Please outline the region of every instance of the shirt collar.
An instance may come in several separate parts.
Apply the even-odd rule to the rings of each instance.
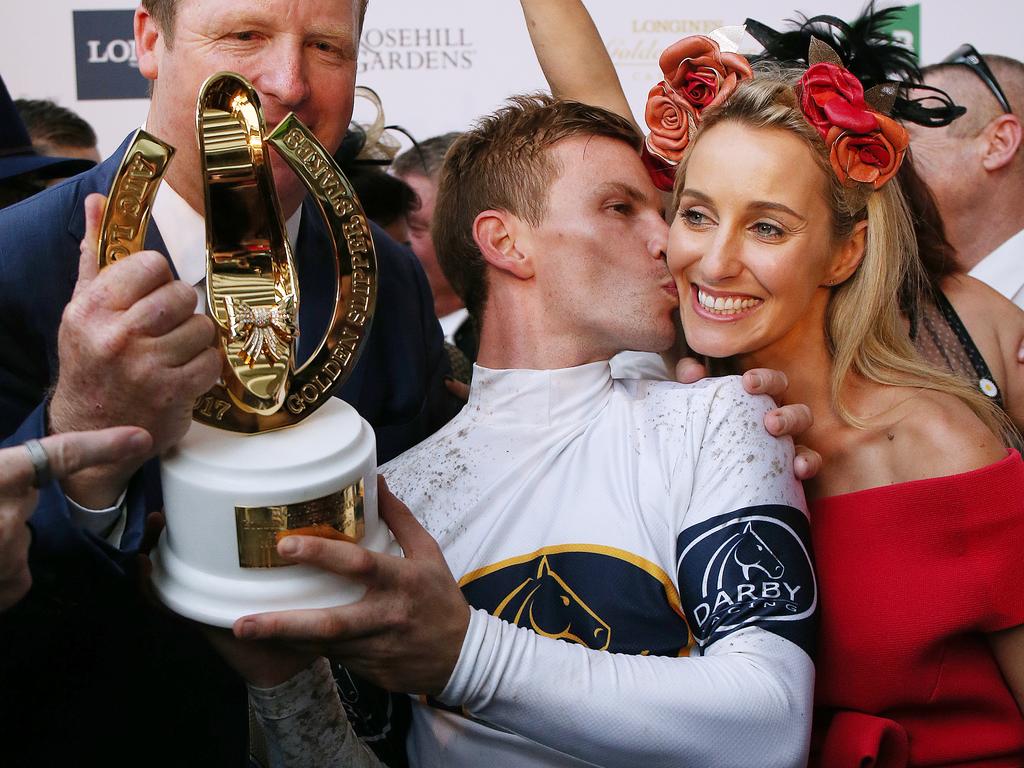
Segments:
[[[1024,230],[1021,230],[980,261],[970,270],[969,275],[978,279],[987,284],[1007,298],[1013,300],[1020,294],[1024,293]]]
[[[486,419],[490,424],[512,426],[525,424],[550,425],[589,421],[598,414],[612,391],[612,378],[608,360],[568,368],[548,370],[506,369],[497,370],[474,365],[473,380],[466,414],[475,419]]]
[[[463,307],[438,319],[446,342],[450,344],[454,344],[454,335],[468,318],[469,314],[467,309]]]

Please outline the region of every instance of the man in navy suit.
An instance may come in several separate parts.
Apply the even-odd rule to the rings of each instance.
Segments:
[[[202,250],[203,201],[194,125],[195,101],[201,82],[216,71],[237,70],[255,84],[270,126],[293,110],[332,152],[343,136],[351,115],[357,51],[365,0],[271,0],[257,4],[239,0],[144,0],[134,19],[139,69],[154,84],[146,128],[178,149],[154,207],[145,251],[122,259],[97,275],[78,248],[86,232],[86,196],[106,192],[125,146],[100,167],[0,213],[0,425],[7,446],[41,435],[127,424],[146,427],[155,445],[146,462],[135,458],[94,468],[43,489],[31,521],[33,590],[0,624],[6,647],[0,666],[0,716],[19,738],[0,749],[6,765],[18,764],[18,743],[26,747],[24,761],[37,766],[70,759],[77,764],[136,762],[164,765],[244,765],[246,718],[244,688],[195,631],[150,606],[136,587],[135,554],[143,544],[145,515],[162,507],[156,455],[179,440],[190,424],[192,402],[216,381],[220,366],[212,320],[195,312]],[[404,451],[437,429],[457,408],[443,386],[447,364],[428,286],[415,257],[374,229],[379,271],[378,310],[362,357],[340,393],[375,427],[380,462]],[[271,152],[279,195],[293,243],[302,296],[300,360],[318,343],[333,308],[334,282],[326,231],[310,207],[301,205],[306,189]],[[40,739],[36,734],[59,731],[60,738]]]

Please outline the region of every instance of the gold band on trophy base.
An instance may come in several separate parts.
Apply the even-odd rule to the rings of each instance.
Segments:
[[[151,209],[158,187],[174,153],[175,149],[140,128],[134,135],[114,177],[101,224],[98,251],[100,269],[130,254],[143,250]]]
[[[341,539],[357,543],[362,540],[365,532],[364,508],[364,484],[361,480],[337,492],[317,499],[275,506],[249,507],[236,506],[235,510],[239,559],[239,564],[242,568],[291,566],[295,564],[277,554],[276,545],[285,535],[311,535]]]

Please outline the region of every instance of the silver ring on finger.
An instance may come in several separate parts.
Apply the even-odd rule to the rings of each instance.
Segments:
[[[32,486],[38,489],[52,482],[53,476],[50,465],[49,456],[39,440],[34,439],[30,439],[23,444],[27,451],[34,470],[34,474]]]

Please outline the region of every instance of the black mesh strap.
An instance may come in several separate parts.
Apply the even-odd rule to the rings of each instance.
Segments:
[[[935,303],[965,352],[978,378],[979,389],[993,400],[1000,408],[1004,407],[1002,398],[994,377],[981,354],[952,305],[941,291],[935,291]]]

